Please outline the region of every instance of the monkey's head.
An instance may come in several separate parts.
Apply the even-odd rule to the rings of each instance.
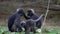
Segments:
[[[33,16],[34,12],[34,9],[29,9],[28,12],[27,16],[28,15],[29,16]]]
[[[23,9],[22,8],[18,8],[17,10],[18,14],[23,15],[25,14]]]

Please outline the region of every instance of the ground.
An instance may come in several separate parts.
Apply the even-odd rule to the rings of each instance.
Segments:
[[[8,30],[8,28],[6,27],[0,27],[0,34],[4,33],[2,32]],[[26,32],[20,32],[22,33],[16,32],[5,32],[5,34],[24,34]],[[29,34],[34,34],[32,32]],[[39,34],[41,33],[37,33],[35,34]]]
[[[45,26],[42,31],[42,34],[60,34],[60,27],[58,26]],[[1,33],[5,30],[9,30],[8,29],[7,27],[0,27],[0,34],[3,34]],[[5,32],[5,34],[14,34],[14,32]],[[19,32],[15,32],[16,34],[20,34]],[[20,33],[23,34],[25,33],[23,32]],[[35,34],[39,34],[41,33],[37,33]],[[31,34],[33,34],[32,31]]]
[[[47,26],[43,28],[42,33],[45,34],[60,34],[60,27],[58,26]]]

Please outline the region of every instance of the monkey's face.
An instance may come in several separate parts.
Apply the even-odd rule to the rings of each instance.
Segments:
[[[27,13],[27,15],[31,17],[33,14],[31,10],[30,9]]]

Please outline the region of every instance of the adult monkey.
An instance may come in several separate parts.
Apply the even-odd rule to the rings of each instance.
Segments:
[[[36,26],[36,27],[41,28],[42,22],[41,20],[44,15],[44,13],[43,15],[42,13],[40,17],[35,14],[34,9],[29,9],[28,12],[27,16],[25,15],[26,20],[27,19],[31,19],[35,20]],[[41,19],[38,19],[39,18]]]
[[[31,30],[34,34],[36,33],[36,27],[35,29],[36,25],[36,22],[41,19],[41,17],[44,15],[42,14],[43,15],[39,16],[40,17],[35,20],[31,19],[26,20],[20,24],[25,28],[25,34],[30,34]]]
[[[14,26],[15,28],[17,27],[17,28],[19,28],[20,33],[22,31],[22,27],[20,23],[20,17],[24,14],[24,12],[22,8],[18,8],[15,14],[15,13],[9,17],[9,19],[8,19],[8,29],[9,29],[9,31],[11,31],[11,32],[15,32],[16,30],[14,30]],[[18,23],[14,25],[14,23]],[[17,25],[17,24],[19,24]],[[18,25],[20,25],[18,26]]]
[[[35,20],[39,18],[39,16],[35,14],[34,9],[29,9],[28,12],[28,14],[27,14],[30,18],[31,19]],[[42,22],[41,20],[44,15],[42,13],[40,16],[41,18],[36,22],[36,26],[39,28],[41,28]]]

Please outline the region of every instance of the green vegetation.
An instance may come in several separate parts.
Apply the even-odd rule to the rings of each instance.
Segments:
[[[42,31],[43,34],[60,34],[60,30],[59,27],[44,27]]]
[[[11,33],[15,34],[13,33],[18,34],[24,34],[26,32],[20,32],[22,33],[16,32],[5,32],[3,33],[6,34],[13,34]],[[2,34],[4,30],[5,31],[9,29],[6,27],[0,27],[0,34]],[[31,31],[30,34],[33,34]],[[41,33],[37,33],[35,34],[39,34]]]
[[[60,34],[60,29],[54,28],[49,29],[45,27],[44,29],[43,27],[42,33],[45,34]],[[22,33],[16,32],[3,32],[6,34],[13,34],[11,33],[15,34],[13,33],[18,34],[24,34],[26,32],[20,32]],[[2,31],[7,30],[9,29],[6,27],[0,27],[0,34],[2,34]],[[34,34],[32,32],[29,34]],[[41,33],[37,33],[35,34],[39,34]]]

